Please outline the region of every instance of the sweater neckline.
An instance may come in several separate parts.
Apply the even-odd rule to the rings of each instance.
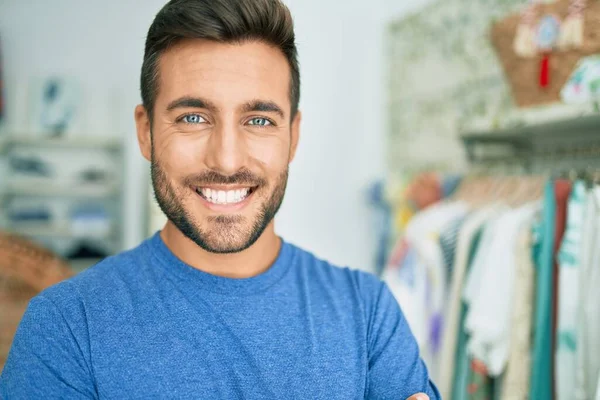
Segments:
[[[289,269],[294,260],[294,250],[292,245],[282,240],[279,253],[274,263],[265,271],[258,275],[247,278],[229,278],[207,273],[189,265],[181,260],[169,249],[160,236],[160,232],[156,232],[146,243],[148,249],[158,263],[166,272],[174,275],[193,286],[200,287],[206,290],[223,294],[240,295],[246,295],[266,290],[282,278]]]

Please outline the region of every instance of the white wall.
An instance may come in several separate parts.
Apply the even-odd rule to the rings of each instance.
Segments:
[[[285,237],[336,263],[366,269],[372,268],[375,235],[369,223],[368,207],[365,200],[364,190],[369,181],[384,174],[383,140],[384,136],[384,93],[382,84],[383,64],[383,27],[382,21],[383,9],[378,1],[367,3],[361,0],[287,0],[295,20],[302,75],[302,90],[301,107],[303,119],[299,151],[292,167],[286,200],[278,219],[278,230]]]
[[[385,25],[391,20],[415,11],[432,1],[430,0],[285,0],[294,15],[303,82],[301,105],[303,120],[301,142],[297,158],[293,164],[286,200],[278,221],[278,230],[285,237],[336,263],[369,270],[373,269],[373,254],[376,244],[375,232],[369,222],[369,209],[365,201],[364,189],[372,180],[386,175],[385,154],[385,138],[387,130],[384,39]]]
[[[429,4],[433,2],[433,0],[384,0],[384,6],[387,20],[393,19],[400,18],[407,15],[416,12]]]
[[[286,200],[277,220],[277,230],[287,239],[335,263],[366,269],[371,269],[375,239],[369,221],[364,189],[371,180],[384,174],[384,155],[385,109],[383,35],[385,22],[392,16],[413,9],[425,1],[399,2],[388,0],[287,0],[295,19],[301,66],[303,126],[299,152],[292,167]],[[139,155],[134,133],[133,108],[139,101],[139,76],[145,35],[153,17],[163,4],[163,0],[118,0],[107,1],[71,0],[2,0],[0,4],[0,35],[4,57],[6,90],[9,95],[18,91],[25,78],[56,73],[70,73],[82,83],[89,110],[84,119],[97,134],[125,135],[127,144],[126,247],[132,247],[144,238],[143,225],[147,217],[138,205],[145,201],[148,166]],[[20,123],[14,115],[14,104],[7,105],[13,125]]]

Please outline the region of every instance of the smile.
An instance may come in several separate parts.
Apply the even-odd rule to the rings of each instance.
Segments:
[[[197,187],[196,192],[209,203],[221,205],[231,205],[241,203],[252,194],[255,189],[254,187],[248,187],[226,190],[207,187]]]

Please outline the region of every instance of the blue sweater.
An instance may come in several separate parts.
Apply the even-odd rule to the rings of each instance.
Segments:
[[[434,400],[439,396],[418,353],[418,347],[395,300],[386,286],[372,275],[333,266],[290,244],[284,242],[276,262],[265,272],[249,279],[229,279],[204,273],[180,262],[157,234],[134,249],[110,258],[70,279],[45,290],[31,301],[19,327],[0,380],[0,399],[168,399],[404,399],[418,392],[426,392]]]

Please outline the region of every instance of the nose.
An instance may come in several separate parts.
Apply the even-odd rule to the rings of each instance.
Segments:
[[[221,124],[214,128],[209,139],[206,157],[206,163],[209,168],[228,176],[238,172],[245,164],[247,160],[247,147],[242,133],[237,127],[232,124]]]

